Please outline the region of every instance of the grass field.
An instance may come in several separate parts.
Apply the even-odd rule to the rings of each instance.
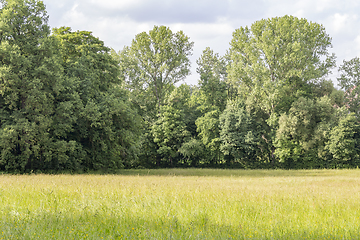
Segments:
[[[238,170],[164,169],[162,170],[125,170],[116,175],[0,175],[0,239],[360,239],[360,170],[306,170],[297,171],[275,170]]]

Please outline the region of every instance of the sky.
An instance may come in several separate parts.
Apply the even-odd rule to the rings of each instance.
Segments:
[[[64,26],[71,27],[73,31],[80,30],[92,31],[93,35],[104,41],[105,45],[118,51],[131,44],[132,39],[139,33],[149,31],[156,25],[166,25],[174,32],[181,30],[194,42],[193,54],[190,59],[192,63],[191,75],[186,78],[185,82],[189,84],[197,84],[199,76],[196,72],[196,61],[201,55],[203,50],[208,47],[221,55],[225,54],[229,46],[234,30],[242,27],[249,26],[258,20],[287,15],[291,15],[321,24],[332,39],[333,48],[329,51],[336,54],[338,67],[345,60],[349,60],[360,55],[360,0],[303,0],[297,1],[287,0],[149,0],[44,0],[49,17],[49,23],[51,28]],[[335,68],[330,78],[336,83],[338,74]]]

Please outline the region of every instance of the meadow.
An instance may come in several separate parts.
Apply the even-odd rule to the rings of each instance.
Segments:
[[[360,170],[222,170],[200,169],[171,169],[143,170],[123,170],[115,175],[98,175],[94,174],[82,175],[0,175],[0,239],[360,239]]]

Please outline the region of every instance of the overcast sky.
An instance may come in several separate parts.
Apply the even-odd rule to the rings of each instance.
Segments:
[[[229,47],[229,43],[232,37],[232,32],[242,26],[250,26],[253,22],[265,18],[278,17],[286,15],[291,15],[322,24],[333,40],[333,47],[330,51],[336,54],[338,64],[360,55],[360,0],[303,0],[299,1],[283,0],[182,0],[49,0],[42,0],[46,5],[49,16],[49,23],[51,27],[69,26],[74,30],[83,30],[92,31],[94,35],[104,41],[106,46],[113,48],[118,51],[129,45],[136,34],[144,31],[148,32],[155,25],[164,25],[169,27],[173,32],[181,30],[195,43],[192,59],[192,75],[187,78],[186,82],[190,84],[196,84],[198,77],[196,73],[196,61],[207,46],[223,56]],[[337,73],[331,77],[335,80]]]

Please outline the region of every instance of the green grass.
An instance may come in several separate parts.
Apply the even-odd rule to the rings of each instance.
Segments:
[[[0,175],[0,239],[360,239],[360,170],[299,170],[295,171],[275,170],[222,170],[200,169],[159,169],[157,170],[124,170],[118,175]]]
[[[195,176],[200,177],[204,176],[215,177],[276,177],[297,176],[301,177],[310,176],[347,176],[352,175],[360,177],[360,172],[356,170],[329,170],[325,169],[305,170],[260,170],[226,169],[201,169],[197,168],[179,169],[170,168],[168,169],[127,169],[119,170],[117,174],[122,175],[145,176]]]

